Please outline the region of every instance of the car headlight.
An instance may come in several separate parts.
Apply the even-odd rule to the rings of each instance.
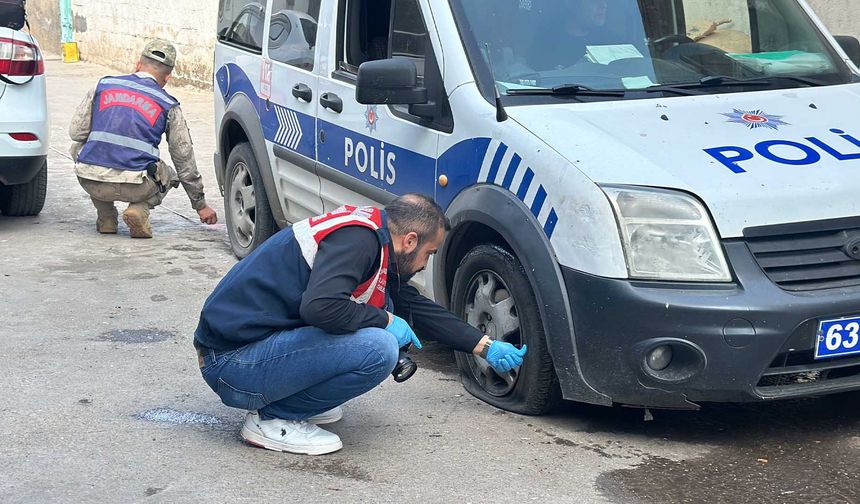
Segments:
[[[630,278],[653,280],[704,282],[730,282],[732,278],[716,232],[709,216],[703,205],[696,199],[683,193],[665,190],[604,186],[603,190],[612,204],[620,230]]]

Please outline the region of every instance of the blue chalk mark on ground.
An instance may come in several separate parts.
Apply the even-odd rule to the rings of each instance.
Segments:
[[[222,423],[218,418],[212,415],[190,412],[184,412],[166,408],[156,408],[134,415],[137,419],[150,422],[176,424],[189,424],[218,425]]]

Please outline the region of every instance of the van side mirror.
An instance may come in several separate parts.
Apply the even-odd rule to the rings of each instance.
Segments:
[[[860,40],[852,36],[834,36],[837,42],[855,64],[860,68]]]
[[[404,105],[423,104],[428,102],[428,93],[427,89],[418,85],[417,69],[412,61],[398,58],[363,62],[359,67],[357,76],[356,97],[357,102],[363,104]]]

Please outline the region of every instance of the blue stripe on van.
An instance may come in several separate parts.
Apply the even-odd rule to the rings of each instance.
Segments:
[[[542,185],[538,189],[538,190],[533,203],[531,207],[532,212],[535,217],[539,217],[546,199],[547,197],[547,193]]]
[[[443,208],[447,208],[459,193],[477,183],[486,183],[495,184],[505,156],[509,153],[509,147],[505,144],[499,143],[495,149],[490,147],[494,144],[490,138],[474,138],[459,142],[444,152],[439,158],[437,166],[437,175],[448,175],[449,181],[447,186],[437,188],[436,199]],[[537,175],[534,170],[526,164],[526,160],[519,153],[513,152],[506,172],[500,185],[513,193],[526,205],[536,218],[540,218],[539,224],[551,240],[560,220],[558,213],[553,207],[544,212],[548,197],[547,188],[536,181]],[[480,176],[481,167],[489,165],[487,178]],[[522,178],[515,183],[517,176],[523,169]],[[541,219],[542,213],[548,216]]]
[[[532,182],[534,178],[534,173],[531,168],[527,168],[527,169],[521,182],[519,189],[516,194],[518,198],[522,201],[524,201]]]
[[[522,158],[517,154],[515,154],[512,159],[507,171],[504,179],[501,185],[506,189],[510,189],[511,185],[516,174],[519,168]]]
[[[556,209],[552,209],[550,213],[546,223],[544,227],[544,230],[548,238],[551,239],[553,235],[555,229],[558,222],[558,216],[555,210]]]
[[[501,143],[497,150],[494,158],[487,178],[487,182],[493,183],[498,173],[502,160],[506,153],[508,149],[507,145]]]

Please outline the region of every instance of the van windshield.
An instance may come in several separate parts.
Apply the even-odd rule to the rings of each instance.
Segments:
[[[852,73],[827,43],[807,14],[796,0],[451,0],[460,31],[474,63],[490,67],[502,95],[553,93],[557,94],[607,96],[606,90],[618,91],[618,97],[638,91],[687,91],[682,94],[758,89],[769,86],[792,87],[845,83],[851,81]]]

